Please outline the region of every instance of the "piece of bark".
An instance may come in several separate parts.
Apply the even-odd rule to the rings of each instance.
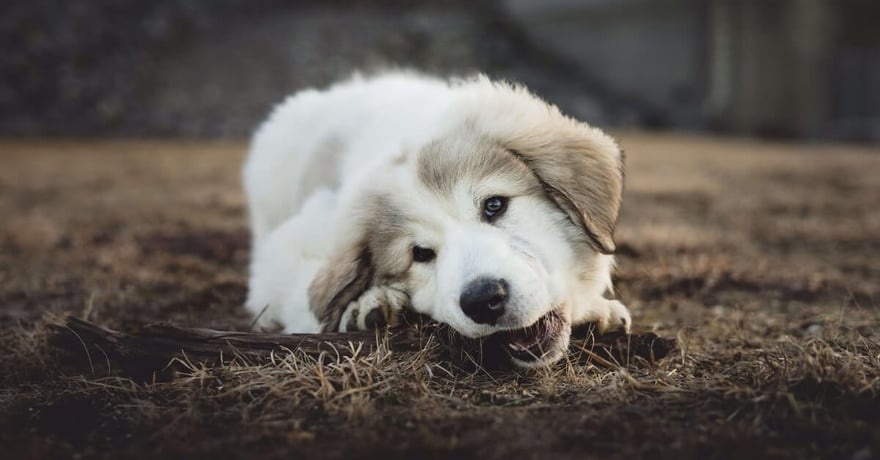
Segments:
[[[330,360],[340,356],[350,356],[357,350],[361,353],[370,353],[382,346],[393,352],[408,352],[417,351],[427,346],[432,336],[437,338],[446,352],[444,358],[459,364],[477,364],[491,368],[504,367],[506,355],[483,342],[462,339],[449,328],[429,322],[419,322],[388,331],[308,334],[278,334],[223,331],[195,328],[184,328],[162,323],[147,325],[134,334],[114,331],[74,317],[67,317],[63,323],[53,325],[52,344],[86,359],[92,369],[120,369],[125,375],[148,379],[175,372],[174,359],[211,366],[236,360],[252,363],[266,362],[273,353],[296,351],[317,357],[324,355]],[[614,367],[627,364],[636,357],[653,362],[666,356],[675,346],[675,339],[661,338],[652,333],[627,335],[622,333],[594,336],[592,327],[580,327],[573,331],[571,352],[582,362],[590,362],[605,367]]]

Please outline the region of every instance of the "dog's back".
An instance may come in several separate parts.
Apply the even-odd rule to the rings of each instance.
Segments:
[[[408,145],[417,146],[436,135],[441,127],[441,118],[450,102],[448,84],[440,80],[404,72],[396,72],[369,78],[356,77],[322,91],[310,89],[294,94],[277,106],[255,134],[243,173],[255,248],[274,229],[299,210],[310,196],[322,188],[335,193],[340,185],[361,174],[368,174],[373,165],[381,163]]]

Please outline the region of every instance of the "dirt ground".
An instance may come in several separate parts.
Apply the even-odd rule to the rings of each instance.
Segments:
[[[0,420],[0,442],[4,458],[143,458],[147,457],[292,458],[781,458],[836,458],[862,460],[880,457],[880,152],[858,147],[781,144],[672,135],[619,133],[628,158],[626,198],[618,232],[617,294],[632,310],[636,328],[680,338],[681,350],[654,365],[632,362],[613,370],[567,362],[543,371],[463,373],[440,360],[434,350],[399,354],[380,352],[320,363],[298,354],[279,354],[274,362],[207,368],[193,363],[173,381],[137,382],[108,369],[99,356],[85,366],[47,345],[45,325],[55,315],[70,313],[111,328],[131,331],[146,323],[161,321],[223,329],[248,329],[249,319],[240,306],[245,295],[248,239],[238,178],[244,143],[0,141]]]

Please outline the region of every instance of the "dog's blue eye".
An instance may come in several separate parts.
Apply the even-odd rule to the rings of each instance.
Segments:
[[[495,218],[502,214],[506,210],[508,202],[508,198],[499,196],[494,196],[485,200],[483,204],[483,213],[484,217],[490,220]]]
[[[430,262],[436,258],[436,254],[434,250],[417,246],[414,246],[412,251],[413,253],[413,258],[414,262],[423,263]]]

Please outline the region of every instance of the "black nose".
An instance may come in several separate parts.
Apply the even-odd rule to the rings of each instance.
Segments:
[[[464,313],[474,321],[481,324],[494,324],[499,317],[503,315],[508,294],[508,286],[506,281],[502,279],[495,280],[486,278],[479,278],[469,283],[465,288],[460,298],[460,305]]]

